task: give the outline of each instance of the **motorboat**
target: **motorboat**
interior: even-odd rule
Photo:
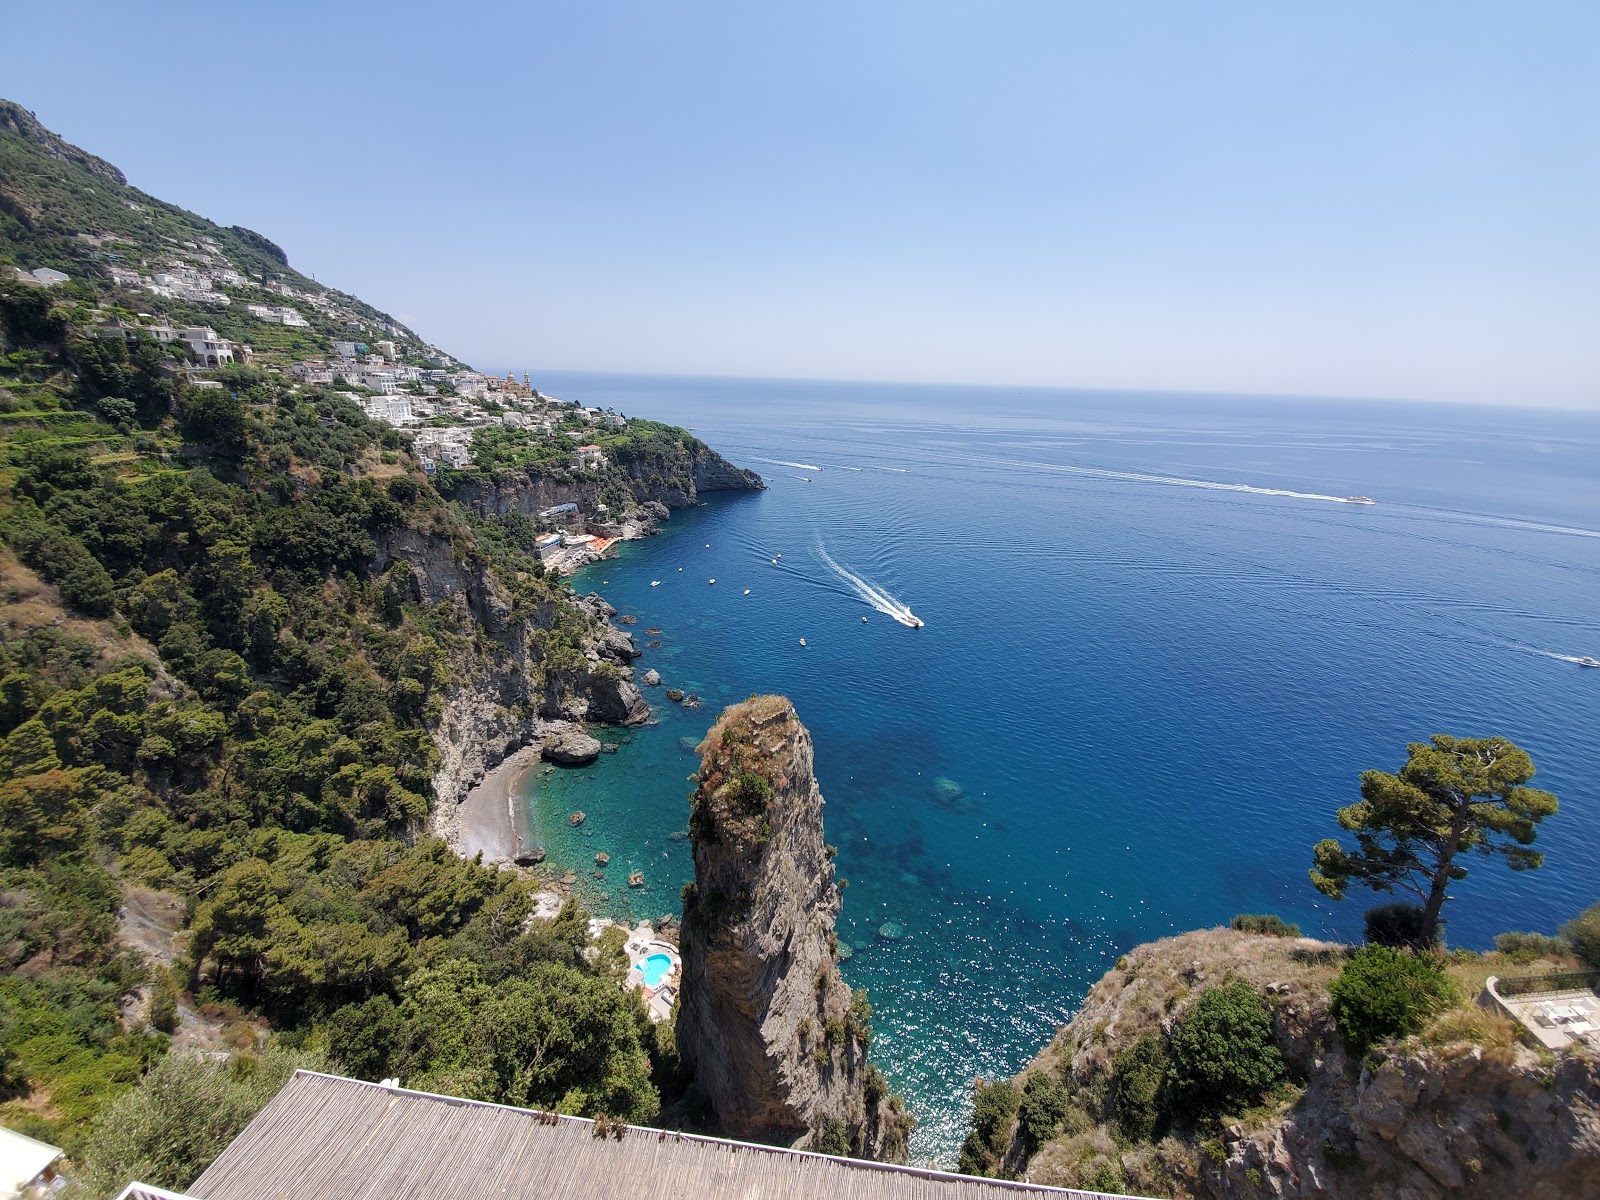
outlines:
[[[1588,656],[1581,656],[1572,660],[1581,667],[1590,668],[1600,668],[1600,659]]]
[[[799,645],[803,647],[807,645],[805,638],[801,637],[799,640]]]
[[[657,580],[651,581],[650,586],[653,587],[660,586],[662,581]]]
[[[714,585],[716,581],[714,577],[709,579],[709,584]]]
[[[1345,500],[1347,503],[1367,505],[1372,505],[1377,502],[1369,497],[1358,495],[1346,497]]]
[[[749,596],[751,589],[744,589],[743,595]]]

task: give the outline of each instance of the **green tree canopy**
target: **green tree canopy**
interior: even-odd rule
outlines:
[[[1505,738],[1459,738],[1436,734],[1428,744],[1410,743],[1407,760],[1398,775],[1370,769],[1360,777],[1361,801],[1337,811],[1339,825],[1356,836],[1357,848],[1352,852],[1330,837],[1315,845],[1311,880],[1322,893],[1341,900],[1352,882],[1384,893],[1400,889],[1414,893],[1423,903],[1423,937],[1428,945],[1435,941],[1449,886],[1469,873],[1456,859],[1465,851],[1501,856],[1514,871],[1540,867],[1544,855],[1531,849],[1538,823],[1559,809],[1555,795],[1525,786],[1536,772],[1529,754]]]
[[[1285,1063],[1273,1037],[1273,1012],[1265,999],[1243,980],[1203,990],[1170,1037],[1169,1048],[1172,1067],[1171,1087],[1177,1109],[1199,1119],[1238,1113],[1255,1104],[1285,1076]]]

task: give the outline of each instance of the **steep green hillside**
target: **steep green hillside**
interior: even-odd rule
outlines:
[[[63,141],[20,105],[0,99],[0,261],[30,270],[46,266],[67,273],[75,282],[89,280],[96,294],[116,302],[129,312],[160,311],[175,324],[209,324],[224,336],[251,343],[264,362],[326,352],[334,339],[394,339],[406,360],[421,362],[432,349],[393,318],[354,297],[325,287],[292,268],[284,251],[263,235],[238,226],[224,227],[131,187],[118,168]],[[174,264],[235,271],[241,282],[222,287],[232,303],[227,306],[187,303],[150,295],[135,287],[112,286],[112,268],[148,275]],[[289,301],[311,323],[308,329],[274,326],[253,320],[243,308],[247,303],[282,304],[284,296],[265,290],[269,282],[289,286],[298,298]],[[325,309],[299,299],[315,297]]]
[[[213,237],[236,265],[303,284],[261,237],[219,228],[126,188],[113,168],[62,144],[9,106],[0,109],[4,251],[25,266],[53,265],[75,277],[62,286],[0,281],[0,1010],[0,1122],[67,1147],[92,1191],[113,1191],[130,1175],[181,1187],[268,1091],[247,1081],[304,1061],[480,1098],[637,1120],[655,1115],[654,1033],[634,993],[617,988],[614,955],[587,956],[586,916],[572,905],[554,922],[530,923],[532,882],[458,857],[426,831],[452,714],[479,704],[514,737],[548,717],[618,719],[638,702],[620,667],[628,649],[527,552],[526,528],[442,499],[397,430],[372,422],[344,396],[254,367],[193,376],[150,340],[92,336],[124,294],[98,273],[107,244],[146,254],[162,240]],[[174,1045],[235,1053],[231,1067],[168,1053]]]

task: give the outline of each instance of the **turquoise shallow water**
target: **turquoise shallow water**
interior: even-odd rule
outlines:
[[[1600,895],[1600,808],[1591,750],[1600,727],[1600,675],[1562,657],[1600,653],[1600,420],[1590,416],[1425,406],[545,374],[540,385],[559,396],[685,424],[734,460],[764,473],[768,492],[718,497],[579,579],[639,619],[631,630],[667,683],[706,699],[689,711],[656,694],[658,725],[601,735],[626,744],[590,768],[534,776],[533,816],[554,860],[579,870],[596,909],[630,917],[672,912],[693,866],[683,840],[695,745],[723,705],[760,690],[787,693],[814,734],[829,837],[848,885],[839,934],[853,947],[846,978],[873,994],[878,1057],[921,1121],[913,1155],[951,1161],[973,1077],[1016,1071],[1120,952],[1140,941],[1252,911],[1274,911],[1318,934],[1357,935],[1365,896],[1332,905],[1306,881],[1309,853],[1368,766],[1398,767],[1407,742],[1434,732],[1507,734],[1529,748],[1564,808],[1540,833],[1546,868],[1518,876],[1479,859],[1451,911],[1451,940],[1480,947],[1503,928],[1549,929]],[[927,622],[913,630],[890,617],[900,604]],[[604,881],[590,878],[597,850],[611,854]]]

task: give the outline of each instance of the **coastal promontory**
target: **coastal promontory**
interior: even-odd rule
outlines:
[[[830,853],[823,840],[823,799],[813,771],[813,742],[787,699],[759,695],[725,710],[705,738],[690,821],[696,880],[686,889],[682,937],[683,979],[676,1039],[685,1068],[708,1099],[724,1131],[736,1137],[889,1161],[904,1161],[910,1121],[868,1058],[870,1008],[863,993],[852,994],[839,974],[834,923],[842,905]]]
[[[1545,1200],[1600,1195],[1600,1054],[1580,1042],[1556,1052],[1530,1045],[1503,1011],[1479,1001],[1485,978],[1497,970],[1527,970],[1488,956],[1462,955],[1454,962],[1415,960],[1380,947],[1361,949],[1305,938],[1270,917],[1277,934],[1249,931],[1251,917],[1244,928],[1198,930],[1135,947],[1095,985],[1074,1017],[1018,1077],[977,1086],[972,1133],[962,1151],[961,1170],[1054,1185],[1151,1196],[1441,1200],[1517,1197]],[[1371,1030],[1410,1009],[1418,1019],[1399,1032],[1374,1037]],[[1438,1000],[1423,1006],[1417,996],[1431,989]]]

